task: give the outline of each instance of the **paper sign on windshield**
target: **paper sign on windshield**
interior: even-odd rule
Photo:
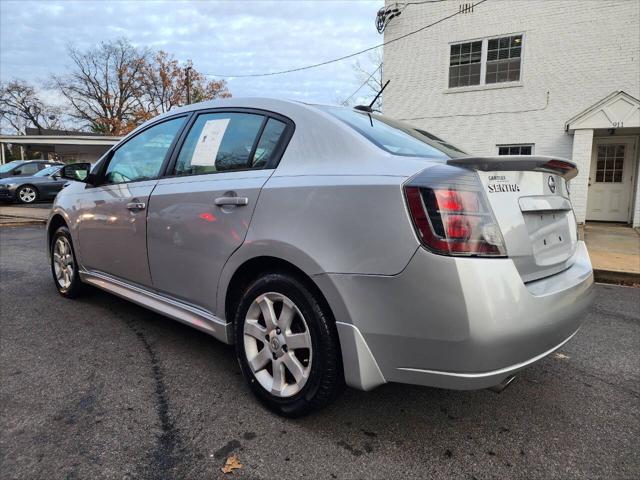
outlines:
[[[198,139],[191,162],[191,166],[214,166],[221,142],[229,123],[229,119],[218,119],[214,120],[207,120]]]

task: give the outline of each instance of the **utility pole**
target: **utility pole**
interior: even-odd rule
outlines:
[[[191,66],[187,66],[185,69],[185,74],[186,94],[187,104],[191,104],[191,94],[190,90],[191,86],[190,81],[190,72],[192,68]]]

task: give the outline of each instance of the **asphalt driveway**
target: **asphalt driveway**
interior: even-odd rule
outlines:
[[[389,384],[367,393],[347,389],[333,406],[309,417],[293,421],[276,417],[258,405],[244,384],[232,348],[194,330],[97,290],[77,301],[65,300],[54,291],[44,251],[43,227],[0,228],[0,477],[39,479],[155,478],[168,479],[248,478],[371,479],[406,478],[639,479],[640,473],[640,289],[612,286],[597,286],[597,300],[578,335],[559,352],[525,371],[513,385],[499,395],[488,391],[460,392]],[[219,470],[230,454],[236,454],[244,467],[225,475]]]

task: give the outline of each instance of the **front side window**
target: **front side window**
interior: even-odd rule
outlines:
[[[351,127],[377,146],[394,155],[401,156],[422,157],[432,159],[440,159],[444,160],[461,156],[463,152],[434,136],[403,123],[378,114],[371,114],[341,107],[333,107],[319,106],[319,108],[331,114]]]
[[[523,34],[492,38],[487,38],[480,40],[450,45],[449,88],[454,88],[478,85],[488,85],[507,82],[515,82],[521,80],[521,61],[523,41]]]
[[[263,115],[242,113],[209,113],[199,115],[191,128],[178,157],[175,168],[175,175],[195,175],[247,169],[252,167],[251,155],[255,141],[265,119]]]
[[[39,169],[38,168],[38,164],[36,163],[28,163],[18,167],[14,172],[15,174],[22,175],[32,175],[36,173]]]
[[[185,121],[186,117],[182,117],[163,122],[147,129],[134,137],[116,150],[108,164],[105,174],[105,183],[112,184],[153,179],[158,177],[166,155],[172,143]]]
[[[502,156],[505,155],[531,155],[533,150],[533,144],[515,144],[511,145],[498,145],[498,155]]]

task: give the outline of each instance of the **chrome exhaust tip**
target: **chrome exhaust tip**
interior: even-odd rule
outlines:
[[[500,383],[492,387],[491,387],[487,389],[496,393],[500,393],[504,390],[514,381],[516,377],[515,375],[511,375],[506,378]]]

